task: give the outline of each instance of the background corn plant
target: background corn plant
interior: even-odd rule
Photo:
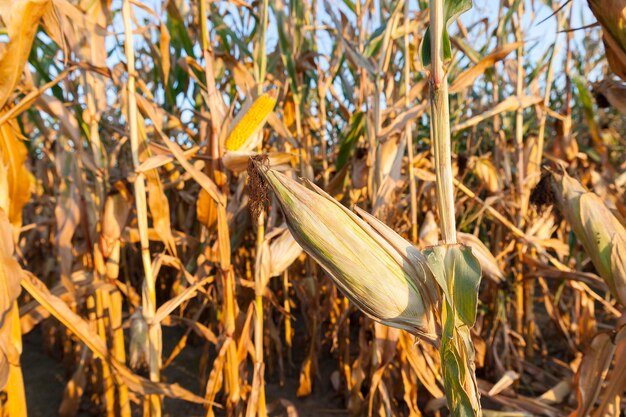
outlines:
[[[436,347],[416,341],[410,333],[381,325],[360,313],[291,237],[277,201],[246,174],[250,155],[263,154],[274,169],[310,180],[349,209],[358,205],[422,249],[439,244],[442,212],[438,206],[429,99],[430,62],[423,52],[430,18],[428,1],[283,1],[3,0],[0,63],[0,309],[0,412],[4,415],[172,415],[447,415],[444,387],[447,375]],[[448,81],[452,187],[453,227],[443,234],[471,247],[483,270],[475,322],[465,337],[475,349],[476,380],[484,415],[618,416],[625,383],[623,322],[625,243],[625,35],[626,4],[622,1],[475,1],[472,11],[450,21],[442,62]],[[446,1],[441,4],[452,11],[463,2]]]

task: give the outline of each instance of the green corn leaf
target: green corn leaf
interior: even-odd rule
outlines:
[[[387,22],[384,22],[381,26],[372,33],[368,41],[363,54],[365,57],[370,58],[376,55],[380,49],[382,45],[384,39],[385,31],[387,27]]]
[[[478,289],[481,277],[481,266],[469,247],[461,245],[439,245],[426,249],[424,253],[429,265],[449,304],[453,306],[460,320],[469,327],[473,326],[476,316],[478,296]]]
[[[350,10],[354,13],[356,13],[356,5],[354,1],[348,0],[343,0],[344,5]]]
[[[453,301],[452,295],[446,279],[445,259],[447,250],[444,244],[427,248],[424,250],[424,254],[437,282],[442,290],[448,303],[452,305]]]
[[[219,14],[215,12],[211,14],[211,18],[215,27],[215,30],[221,39],[224,45],[225,50],[234,50],[235,48],[231,44],[232,41],[238,46],[238,50],[247,57],[252,58],[252,54],[245,42],[240,38],[242,37],[232,30],[229,25],[225,22]]]
[[[451,45],[447,27],[461,14],[471,9],[472,5],[472,0],[446,0],[444,3],[444,20],[443,43],[444,60],[451,59]],[[424,66],[430,65],[431,61],[430,36],[430,28],[427,28],[423,39],[421,48],[422,62]]]
[[[339,172],[347,162],[358,139],[363,133],[365,125],[364,112],[357,112],[352,117],[350,123],[350,130],[341,142],[336,164]]]
[[[456,319],[455,314],[447,300],[443,309],[444,325],[440,350],[443,378],[448,405],[452,416],[473,417],[478,416],[478,391],[473,376],[473,363],[474,353],[468,328],[464,327],[460,329],[455,327]]]
[[[450,247],[446,255],[446,268],[448,275],[449,285],[451,284],[454,295],[454,304],[457,314],[461,321],[469,327],[473,326],[476,318],[478,297],[478,292],[481,276],[481,269],[478,261],[469,247],[459,245]]]

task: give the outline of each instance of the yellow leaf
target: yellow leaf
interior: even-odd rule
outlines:
[[[14,248],[12,232],[12,228],[4,211],[0,210],[0,389],[3,389],[9,377],[9,370],[11,365],[19,364],[19,357],[21,349],[21,343],[15,343],[12,336],[12,325],[15,303],[20,293],[20,280],[22,273],[22,269],[14,257]]]
[[[0,108],[5,106],[6,103],[22,75],[23,69],[29,55],[33,41],[38,29],[38,22],[46,11],[49,6],[49,0],[16,0],[11,6],[10,10],[3,9],[8,13],[2,16],[4,21],[7,22],[7,32],[9,37],[9,41],[3,54],[0,58]]]
[[[210,229],[214,228],[217,222],[217,205],[205,189],[201,189],[198,198],[196,208],[196,212],[198,221],[208,228]]]
[[[449,92],[454,93],[461,91],[466,88],[471,86],[477,78],[484,73],[487,69],[491,67],[497,62],[503,59],[511,52],[521,46],[524,42],[516,42],[514,43],[507,44],[498,48],[490,54],[484,57],[474,66],[464,71],[458,76],[450,87]]]
[[[2,164],[7,167],[6,175],[6,179],[8,187],[8,217],[11,223],[16,227],[20,227],[22,222],[22,209],[25,204],[30,198],[30,188],[29,173],[24,165],[27,155],[27,150],[25,145],[20,139],[18,135],[18,127],[14,121],[10,121],[0,125],[0,152]]]

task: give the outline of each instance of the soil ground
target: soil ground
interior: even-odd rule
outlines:
[[[44,352],[40,327],[24,335],[21,361],[24,376],[29,417],[57,417],[66,382],[62,363]],[[295,346],[293,352],[296,368],[291,369],[286,363],[285,385],[281,387],[275,375],[267,375],[266,393],[268,405],[283,398],[294,404],[299,417],[347,416],[343,403],[343,399],[333,391],[330,381],[330,375],[336,365],[329,355],[321,355],[320,361],[321,378],[315,380],[313,394],[305,398],[297,398],[296,393],[298,386],[299,366],[304,358],[305,346]],[[163,378],[168,382],[175,382],[195,393],[202,395],[202,389],[197,378],[202,345],[188,343],[184,350],[163,372]],[[164,417],[204,417],[206,412],[202,406],[182,401],[165,398],[164,403]],[[173,327],[163,327],[164,357],[167,357],[183,333],[184,329]],[[88,409],[89,402],[85,398],[78,417],[94,417],[94,411]],[[282,407],[278,407],[273,416],[287,415]]]

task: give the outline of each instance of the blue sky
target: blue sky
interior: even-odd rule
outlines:
[[[525,0],[525,12],[523,24],[523,30],[526,42],[527,58],[534,65],[552,45],[556,40],[563,44],[566,34],[556,32],[556,19],[552,17],[539,24],[553,12],[542,0]],[[467,28],[482,19],[488,19],[490,31],[494,29],[497,20],[498,0],[474,0],[473,8],[461,16],[461,20]],[[572,0],[573,14],[573,27],[580,27],[593,23],[595,19],[587,5],[586,0]],[[322,29],[318,29],[318,49],[322,54],[329,55],[332,44],[328,33]],[[273,17],[271,13],[267,41],[267,52],[272,52],[277,46],[278,37]],[[322,24],[334,26],[324,6],[324,0],[318,0],[318,15]],[[354,19],[354,15],[341,0],[329,0],[330,4],[344,12],[348,19]],[[583,38],[589,34],[589,29],[574,32],[575,48],[581,49]],[[162,16],[162,0],[148,0],[143,2]],[[113,21],[113,32],[123,36],[123,27],[120,13]],[[557,75],[564,75],[559,69],[562,65],[565,47],[561,47],[560,53],[555,62]],[[367,30],[372,33],[380,24],[380,14],[376,13]],[[133,7],[136,16],[140,22],[146,18],[155,20],[138,7]],[[111,58],[111,64],[124,60],[123,51],[118,48]],[[227,9],[236,7],[225,1],[218,4],[221,11],[225,13]],[[417,11],[419,6],[417,0],[408,0],[410,11]],[[487,41],[488,35],[484,33],[479,36],[471,36],[476,42]],[[113,0],[113,9],[118,11],[121,7],[121,0]],[[110,51],[115,44],[115,40],[111,36],[107,43]],[[226,22],[239,27],[242,23],[238,20],[233,20],[229,22],[227,17]],[[471,35],[477,35],[483,26],[477,25]],[[452,24],[451,33],[456,33],[456,24]],[[199,48],[196,48],[197,59],[201,56]],[[484,45],[471,45],[477,50]],[[374,4],[378,6],[380,0],[374,0]],[[188,3],[183,0],[176,3]],[[598,32],[597,28],[592,30]],[[560,0],[561,5],[564,0]]]

